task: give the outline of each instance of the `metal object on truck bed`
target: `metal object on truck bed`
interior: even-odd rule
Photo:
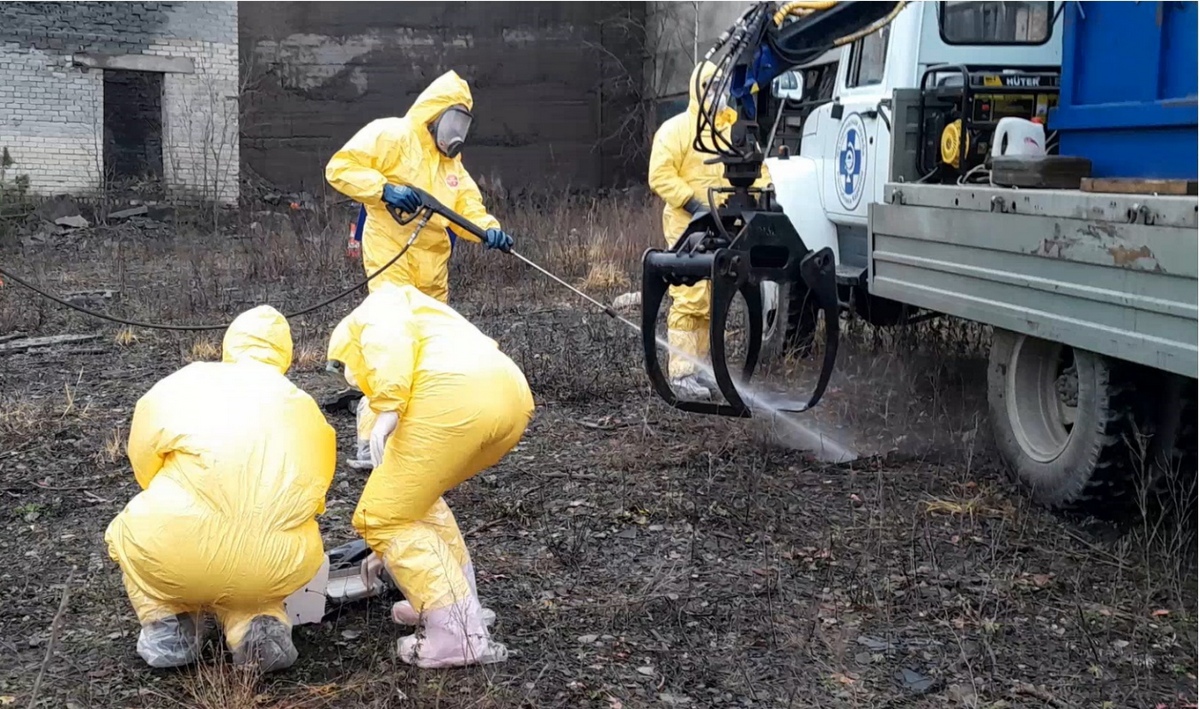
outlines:
[[[883,203],[871,205],[869,217],[869,281],[871,294],[1195,378],[1197,374],[1197,198],[1092,194],[1063,190],[1029,191],[998,188],[887,183]]]

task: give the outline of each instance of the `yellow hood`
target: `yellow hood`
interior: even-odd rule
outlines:
[[[703,61],[694,68],[690,76],[688,83],[689,99],[688,110],[690,114],[697,115],[700,111],[700,101],[703,90],[716,72],[716,67],[711,61]],[[699,88],[696,83],[700,83]]]
[[[238,316],[226,331],[222,345],[223,353],[223,362],[232,363],[255,361],[271,366],[281,373],[286,373],[292,363],[293,347],[289,324],[282,314],[272,307],[264,305],[253,308]]]
[[[436,78],[417,98],[412,106],[406,114],[406,118],[418,125],[427,126],[447,108],[457,104],[464,105],[469,111],[473,109],[473,100],[469,86],[455,71],[451,70]],[[416,131],[423,141],[433,141],[428,131]]]
[[[704,61],[696,65],[690,77],[688,86],[689,96],[688,112],[690,116],[697,117],[700,112],[700,106],[703,90],[716,73],[717,66],[709,61]],[[717,116],[717,125],[722,132],[726,131],[736,120],[736,111],[727,107]],[[702,86],[697,86],[698,81]]]

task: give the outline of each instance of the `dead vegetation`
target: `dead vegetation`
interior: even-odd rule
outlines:
[[[11,283],[0,289],[0,331],[36,336],[101,332],[101,338],[0,354],[0,552],[9,561],[0,572],[0,705],[24,706],[46,656],[39,707],[319,708],[324,707],[883,707],[1194,707],[1197,657],[1194,541],[1185,526],[1150,521],[1125,535],[1059,518],[1032,506],[1005,480],[991,451],[981,402],[985,331],[969,325],[932,322],[908,332],[879,331],[853,324],[830,395],[810,423],[876,454],[835,468],[778,445],[762,424],[682,416],[649,395],[636,338],[516,261],[460,243],[454,258],[452,303],[509,351],[531,382],[540,407],[526,439],[501,464],[455,491],[450,499],[473,548],[485,602],[500,614],[496,632],[514,654],[507,664],[456,672],[422,672],[396,662],[391,650],[402,632],[387,619],[390,598],[356,604],[294,631],[302,659],[282,676],[260,677],[230,668],[216,643],[201,666],[177,672],[150,671],[136,657],[137,625],[101,538],[106,524],[137,489],[122,451],[132,406],[154,381],[190,361],[219,359],[220,333],[170,333],[112,326],[46,303]],[[260,302],[293,311],[352,285],[362,270],[342,255],[352,211],[330,205],[317,212],[246,213],[215,233],[134,220],[3,250],[3,262],[57,292],[113,290],[98,309],[160,322],[219,323]],[[563,197],[499,209],[521,252],[603,299],[631,288],[641,251],[660,242],[658,207],[642,195],[587,199]],[[293,322],[295,381],[320,399],[341,386],[323,373],[325,337],[358,296]],[[340,464],[321,524],[329,546],[351,539],[350,516],[365,479]],[[782,363],[768,378],[781,384],[811,376],[811,363]],[[74,577],[55,651],[47,653],[63,584]],[[330,414],[344,451],[350,450],[350,414]]]

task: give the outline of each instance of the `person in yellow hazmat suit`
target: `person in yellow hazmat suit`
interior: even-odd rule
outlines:
[[[397,651],[402,661],[429,669],[501,662],[507,658],[507,648],[490,637],[487,616],[477,596],[472,559],[443,494],[501,460],[520,441],[534,412],[534,401],[523,373],[491,340],[449,306],[411,286],[388,284],[379,287],[335,327],[327,350],[331,368],[341,369],[347,382],[363,391],[376,418],[370,437],[371,472],[353,517],[353,525],[381,560],[408,600],[393,607],[393,619],[402,624],[423,626],[423,632],[401,638]]]
[[[288,668],[298,658],[283,600],[314,578],[325,558],[316,516],[324,513],[326,495],[336,467],[336,436],[315,401],[285,378],[292,359],[292,341],[287,320],[270,306],[259,306],[238,316],[224,334],[222,362],[193,362],[156,383],[136,404],[126,450],[141,490],[110,523],[104,536],[110,556],[122,569],[125,588],[141,626],[137,652],[152,668],[179,667],[198,660],[209,613],[216,616],[236,664],[256,664],[263,672]]]
[[[472,122],[473,100],[469,86],[455,71],[449,71],[435,79],[417,98],[404,117],[379,118],[359,130],[329,161],[324,172],[331,187],[363,205],[366,215],[362,230],[363,264],[368,275],[376,272],[402,250],[418,222],[402,227],[387,213],[386,204],[410,214],[420,206],[419,197],[408,186],[420,188],[485,231],[485,247],[507,250],[514,242],[484,206],[479,188],[462,163],[461,153]],[[415,285],[422,292],[443,302],[448,302],[448,265],[453,245],[458,236],[476,242],[475,237],[438,216],[432,218],[403,257],[367,285],[371,292],[386,283]]]
[[[357,132],[327,163],[326,179],[333,188],[363,205],[357,232],[361,236],[363,265],[368,276],[376,272],[402,251],[418,222],[403,227],[390,216],[386,205],[398,206],[406,215],[419,208],[420,198],[409,186],[420,188],[485,231],[487,248],[508,251],[514,240],[500,228],[500,222],[485,209],[479,188],[462,163],[461,155],[472,121],[473,98],[468,84],[454,70],[437,77],[417,98],[405,116],[376,119]],[[448,302],[448,264],[457,236],[476,242],[475,237],[435,215],[421,231],[407,253],[367,285],[371,292],[385,283],[409,284],[442,302]],[[359,401],[357,459],[350,461],[353,468],[368,469],[367,435],[374,423],[365,399]]]
[[[654,136],[649,165],[649,187],[665,202],[662,223],[668,248],[674,246],[696,213],[709,210],[708,191],[709,187],[730,187],[724,176],[722,163],[704,164],[715,156],[697,152],[694,147],[701,98],[716,70],[715,64],[705,61],[695,67],[688,84],[690,97],[687,110],[665,121]],[[668,344],[688,356],[670,356],[668,370],[673,388],[688,399],[711,397],[717,389],[711,374],[695,364],[708,361],[711,305],[711,283],[703,280],[692,286],[672,286],[669,291],[672,301],[668,314]],[[718,114],[716,126],[726,137],[737,116],[732,108],[724,107]],[[766,187],[772,181],[765,163],[755,187]],[[705,145],[715,146],[713,137],[702,137]]]

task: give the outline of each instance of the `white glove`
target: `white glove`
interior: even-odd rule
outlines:
[[[381,464],[387,440],[397,427],[399,422],[399,415],[395,412],[386,412],[378,415],[371,432],[369,442],[372,467],[377,467]]]
[[[356,439],[356,458],[347,458],[346,463],[351,469],[358,470],[372,470],[373,468],[370,457],[370,449],[369,440],[360,439]],[[360,405],[359,418],[361,418],[361,411],[364,407]],[[361,401],[366,401],[365,396]]]
[[[369,591],[374,590],[375,586],[378,582],[384,566],[382,558],[374,552],[360,564],[360,578],[365,588]]]

